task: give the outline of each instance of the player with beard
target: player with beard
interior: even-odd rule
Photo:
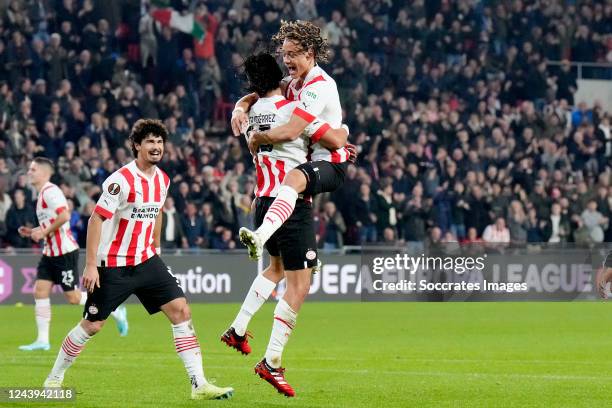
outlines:
[[[72,365],[88,341],[101,330],[109,314],[134,293],[150,315],[162,310],[171,322],[176,352],[183,361],[192,386],[191,395],[192,399],[219,399],[232,397],[233,389],[210,384],[204,376],[201,352],[191,318],[191,312],[179,283],[159,256],[162,208],[169,190],[170,179],[157,165],[163,156],[168,131],[159,120],[141,119],[134,124],[130,136],[131,148],[136,159],[109,176],[103,184],[103,192],[88,223],[86,251],[86,263],[83,278],[83,285],[90,293],[84,308],[83,319],[68,334],[64,340],[52,370],[45,382],[44,387],[61,387],[66,370]]]

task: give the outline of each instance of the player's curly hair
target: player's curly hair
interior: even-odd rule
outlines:
[[[279,87],[279,83],[283,78],[283,74],[275,58],[270,53],[262,52],[257,54],[251,55],[244,60],[244,71],[247,77],[249,83],[247,89],[251,92],[256,92],[260,97],[264,97],[269,92]]]
[[[296,43],[305,51],[310,50],[314,51],[315,61],[324,63],[329,61],[330,53],[330,49],[327,40],[322,37],[320,28],[308,21],[299,20],[291,21],[281,20],[281,24],[278,33],[272,37],[273,42],[278,46],[282,45],[283,41],[287,39]]]
[[[137,156],[137,152],[135,145],[141,143],[143,139],[152,134],[161,137],[164,143],[166,143],[168,136],[168,131],[164,124],[160,120],[154,119],[140,119],[134,123],[129,138],[132,152],[135,158]]]

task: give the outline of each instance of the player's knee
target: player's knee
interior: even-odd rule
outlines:
[[[191,313],[190,308],[186,303],[180,307],[177,312],[177,320],[183,322],[191,319]]]
[[[69,303],[70,304],[74,305],[78,305],[80,302],[80,294],[78,294],[74,293],[76,294],[71,294],[66,296]]]
[[[104,325],[105,321],[95,321],[83,320],[82,325],[82,326],[84,330],[88,335],[92,336],[99,332],[102,328]]]

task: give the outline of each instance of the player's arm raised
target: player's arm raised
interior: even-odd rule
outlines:
[[[232,113],[231,122],[232,131],[234,136],[239,136],[242,132],[248,125],[248,116],[247,112],[249,111],[251,106],[256,103],[259,97],[256,93],[252,93],[242,97],[235,105],[234,109]]]
[[[95,287],[100,287],[99,276],[96,264],[96,260],[97,252],[100,241],[103,219],[96,211],[89,217],[86,241],[86,260],[83,278],[83,285],[89,292],[93,292]]]

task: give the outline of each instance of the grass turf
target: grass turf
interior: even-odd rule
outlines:
[[[600,303],[307,303],[300,314],[297,327],[286,349],[283,362],[287,369],[286,376],[298,393],[294,399],[286,399],[253,373],[253,366],[264,353],[270,330],[274,305],[268,302],[251,323],[253,353],[245,357],[221,343],[218,338],[233,318],[238,304],[204,304],[192,305],[195,326],[202,346],[206,376],[221,385],[232,385],[235,389],[234,399],[224,401],[190,401],[188,380],[181,362],[174,352],[170,327],[163,315],[148,316],[140,305],[129,305],[130,332],[127,338],[119,338],[112,320],[86,347],[65,378],[64,385],[77,388],[77,407],[129,407],[148,406],[171,407],[221,406],[256,407],[462,407],[580,407],[607,406],[612,388],[612,332],[610,304]],[[17,347],[35,338],[33,307],[0,306],[0,386],[40,387],[52,365],[63,337],[79,319],[80,307],[64,305],[52,307],[51,352],[20,352]],[[41,408],[45,404],[30,404]]]

